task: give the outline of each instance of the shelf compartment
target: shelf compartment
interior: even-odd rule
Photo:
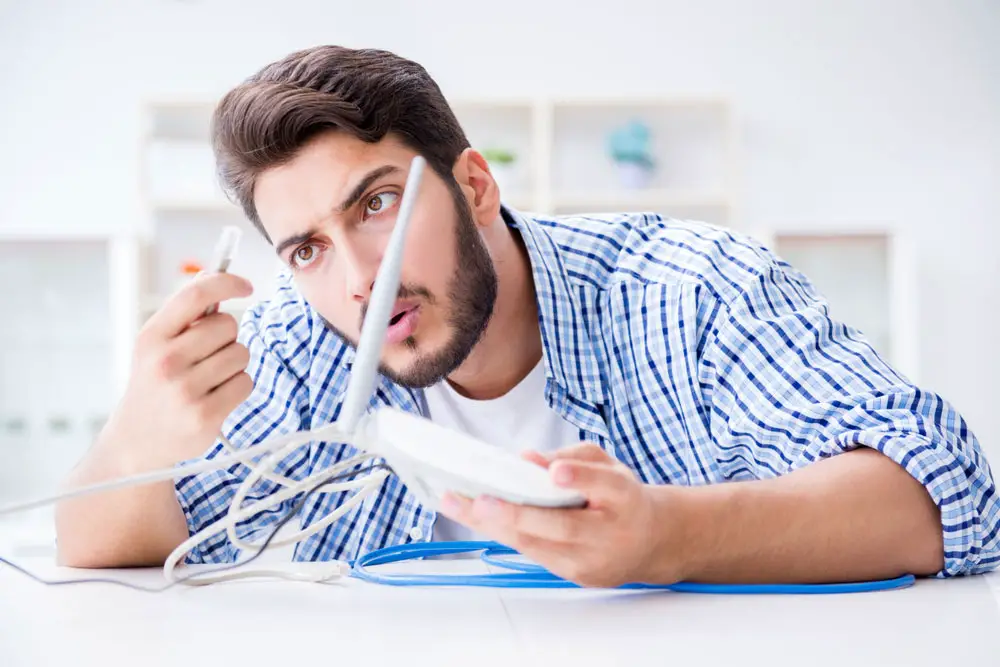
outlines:
[[[832,317],[860,331],[876,351],[911,379],[918,373],[918,323],[915,292],[916,262],[911,239],[889,228],[845,226],[839,229],[790,229],[761,232],[755,235],[780,258],[805,275],[829,304]]]
[[[112,380],[113,346],[110,285],[114,277],[109,268],[110,238],[77,238],[69,239],[38,239],[0,242],[0,281],[12,288],[0,291],[0,310],[7,314],[0,332],[0,455],[7,464],[0,474],[0,499],[6,500],[51,492],[86,450],[107,417],[115,399]]]
[[[538,155],[535,144],[534,129],[535,108],[531,103],[513,100],[492,102],[469,100],[455,100],[451,105],[472,147],[480,153],[494,148],[513,152],[516,159],[508,168],[502,165],[489,164],[500,189],[502,198],[518,207],[530,208],[535,201],[538,170]]]
[[[650,100],[622,100],[600,103],[558,102],[553,105],[551,180],[554,192],[603,190],[623,182],[618,169],[610,154],[609,137],[613,131],[633,121],[640,121],[648,127],[650,134],[650,149],[655,165],[648,187],[654,190],[676,189],[702,191],[728,191],[731,187],[731,118],[727,105],[709,101],[703,103],[675,104]]]

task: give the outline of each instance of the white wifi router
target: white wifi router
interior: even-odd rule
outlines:
[[[552,508],[577,508],[586,505],[586,498],[577,492],[557,486],[551,481],[548,471],[508,450],[500,448],[457,431],[442,427],[423,417],[393,408],[380,408],[363,419],[360,425],[360,440],[366,450],[383,457],[399,477],[414,493],[422,503],[437,511],[443,492],[448,491],[471,498],[486,494],[516,504]]]

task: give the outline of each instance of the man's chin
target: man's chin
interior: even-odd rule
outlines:
[[[416,343],[408,344],[405,340],[393,346],[396,350],[388,358],[383,360],[380,371],[397,384],[414,389],[422,389],[436,384],[449,373],[453,370],[447,358],[448,355],[423,352],[416,352]]]
[[[396,343],[385,342],[379,367],[379,372],[398,385],[414,389],[422,389],[436,384],[456,367],[464,356],[455,348],[454,344],[441,344],[435,349],[428,349],[429,345],[426,340],[421,340],[414,336],[410,336]],[[327,328],[356,350],[358,345],[358,340],[347,336],[323,318]]]
[[[382,367],[381,372],[392,381],[401,386],[412,389],[423,389],[432,386],[441,380],[443,375],[435,373],[421,373],[408,368],[401,371],[396,371],[386,367]]]

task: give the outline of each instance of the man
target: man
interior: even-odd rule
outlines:
[[[515,507],[489,498],[447,498],[441,517],[424,506],[393,476],[359,506],[296,547],[301,560],[350,558],[389,544],[476,534],[512,545],[555,573],[584,585],[611,586],[629,581],[843,581],[911,574],[947,576],[991,570],[1000,560],[1000,505],[992,475],[974,436],[956,410],[939,396],[913,385],[874,352],[858,332],[830,319],[826,306],[805,277],[743,236],[709,226],[642,213],[585,217],[529,217],[504,206],[485,160],[471,148],[436,84],[419,65],[385,52],[325,47],[299,52],[267,67],[223,98],[215,116],[214,139],[222,180],[289,269],[275,298],[256,306],[239,325],[224,313],[201,317],[207,305],[251,293],[247,281],[232,275],[203,275],[175,295],[142,329],[127,393],[106,428],[69,480],[79,485],[224,452],[219,429],[239,448],[277,434],[326,424],[338,416],[370,290],[394,223],[411,158],[420,153],[429,163],[407,241],[398,300],[382,357],[383,371],[373,404],[398,406],[518,452],[549,470],[555,483],[581,491],[590,503],[584,510]],[[59,558],[65,564],[96,567],[159,564],[178,544],[225,514],[247,470],[237,465],[176,481],[68,500],[58,507]],[[284,460],[278,472],[299,479],[342,460],[354,451],[338,443],[313,443]],[[223,531],[191,550],[188,562],[232,561],[239,553]],[[302,525],[314,525],[345,500],[341,492],[310,496],[302,511]],[[262,538],[292,506],[291,500],[240,525],[238,536]],[[264,498],[277,487],[267,480],[253,488],[250,499]]]

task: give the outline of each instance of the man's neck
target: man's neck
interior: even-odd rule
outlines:
[[[504,395],[528,375],[541,359],[542,349],[533,276],[527,251],[519,234],[501,219],[487,231],[487,245],[490,249],[497,275],[498,289],[493,313],[487,328],[480,340],[463,364],[448,377],[448,382],[460,393],[475,400],[487,400]]]

